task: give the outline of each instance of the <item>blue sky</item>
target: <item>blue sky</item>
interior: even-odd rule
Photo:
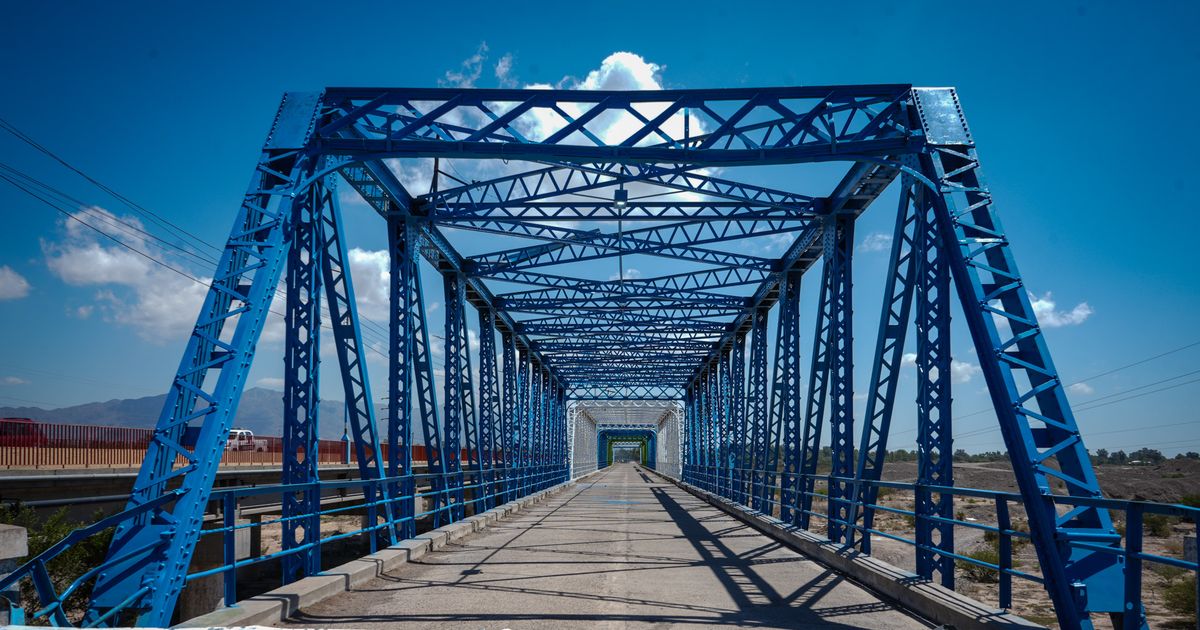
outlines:
[[[274,8],[266,3],[11,4],[0,27],[3,73],[0,116],[101,182],[209,243],[222,243],[281,92],[344,85],[430,86],[469,79],[479,87],[544,83],[574,85],[606,65],[616,78],[649,70],[663,87],[678,88],[893,82],[957,87],[1029,290],[1040,300],[1054,358],[1071,392],[1089,447],[1200,450],[1200,427],[1195,410],[1200,352],[1199,304],[1190,236],[1200,228],[1194,196],[1185,193],[1197,167],[1200,128],[1189,114],[1200,70],[1197,3],[1159,3],[1151,11],[1120,4],[1011,3],[993,11],[981,3],[856,3],[852,17],[823,5],[611,2],[601,5],[552,3],[499,12],[496,4],[459,3],[446,15],[418,6],[355,4],[333,8],[294,2]],[[114,258],[113,249],[47,207],[0,181],[0,405],[56,406],[164,392],[195,314],[196,285],[144,261]],[[870,236],[889,232],[895,204],[886,196],[860,220],[856,291],[858,381],[865,384],[887,252],[872,250]],[[974,451],[1000,447],[984,394],[967,338],[958,331],[954,339],[963,379],[955,391],[959,446]],[[0,160],[119,218],[134,216],[133,210],[12,137],[0,132]],[[347,210],[351,245],[360,248],[359,269],[371,272],[386,241],[381,220],[351,205]],[[249,381],[271,387],[281,372],[279,342],[267,337]],[[911,445],[911,412],[900,414],[893,446]],[[201,277],[212,272],[197,260],[174,256],[171,262]],[[786,188],[789,172],[773,168],[766,182]],[[1180,347],[1177,352],[1097,378],[1092,377]],[[618,50],[637,54],[642,64],[610,61]],[[363,294],[380,278],[355,276]],[[372,364],[377,393],[384,392],[378,360]],[[327,394],[340,398],[332,373],[325,380]]]

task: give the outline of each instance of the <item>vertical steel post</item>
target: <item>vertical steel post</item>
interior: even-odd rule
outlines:
[[[773,412],[780,430],[780,447],[783,452],[783,466],[780,478],[780,520],[790,524],[796,522],[795,511],[798,505],[798,493],[800,489],[800,458],[802,454],[801,431],[802,421],[800,388],[801,382],[800,291],[802,271],[789,270],[781,280],[780,309],[776,341],[776,359],[774,371]]]
[[[479,308],[480,361],[479,396],[479,461],[481,465],[479,485],[483,500],[483,509],[487,510],[496,506],[497,482],[496,470],[497,460],[497,436],[502,436],[503,432],[498,423],[501,414],[497,375],[497,367],[495,341],[495,318],[491,308]]]
[[[520,347],[517,359],[516,381],[517,403],[517,413],[515,417],[517,443],[516,490],[515,499],[527,495],[527,481],[529,461],[528,449],[530,409],[529,411],[530,400],[528,350],[524,347]]]
[[[465,320],[465,278],[459,273],[445,271],[443,275],[445,318],[444,363],[444,404],[443,431],[445,451],[444,455],[449,508],[449,522],[455,522],[464,518],[463,466],[461,461],[462,447],[462,434],[465,426],[469,424],[466,414],[468,395],[466,360],[467,346]]]
[[[851,524],[861,524],[863,531],[849,530],[848,535],[849,544],[858,542],[863,553],[871,552],[871,536],[868,530],[873,527],[874,510],[871,506],[877,499],[877,487],[869,482],[881,479],[905,343],[911,312],[915,269],[914,234],[917,217],[916,198],[924,190],[915,188],[915,180],[906,173],[902,180],[898,213],[892,241],[892,247],[870,383],[855,479],[857,487],[851,507]],[[916,166],[915,160],[908,160],[908,166]]]
[[[747,408],[748,420],[751,424],[750,484],[751,508],[766,513],[767,507],[764,503],[768,429],[768,419],[769,411],[767,401],[768,392],[767,375],[767,331],[769,308],[760,306],[754,310],[751,333],[750,373],[748,381]]]
[[[432,512],[435,526],[445,525],[447,498],[445,490],[446,470],[435,385],[428,322],[419,263],[421,233],[417,224],[399,213],[389,214],[391,285],[389,327],[392,347],[389,359],[389,438],[391,455],[389,459],[389,477],[406,476],[404,483],[397,485],[393,491],[407,498],[401,501],[401,518],[415,517],[415,496],[417,489],[412,458],[412,423],[414,411],[420,420],[430,486],[425,512]],[[401,532],[408,538],[415,532],[411,520],[405,520]]]
[[[952,495],[931,492],[921,486],[953,486],[951,415],[950,281],[946,256],[941,245],[936,216],[923,194],[918,202],[915,241],[917,247],[916,266],[917,418],[918,427],[917,448],[918,456],[916,538],[916,568],[919,575],[928,579],[937,574],[943,587],[954,588],[954,557],[954,524],[929,519],[934,516],[950,520],[954,515]]]
[[[323,284],[326,290],[326,301],[341,373],[347,412],[360,478],[364,480],[382,480],[386,475],[376,419],[376,413],[364,355],[365,351],[350,270],[347,261],[347,251],[340,207],[335,189],[330,185],[323,187],[324,198],[321,228]],[[364,497],[369,506],[378,500],[377,492],[383,486],[368,483],[364,488]],[[389,526],[381,537],[390,544],[397,542],[396,530]],[[395,519],[389,502],[383,505],[384,518],[391,524]],[[333,180],[331,175],[325,180],[329,185]],[[370,524],[373,528],[377,523],[371,518]]]
[[[281,483],[303,487],[282,493],[282,547],[283,551],[302,550],[281,557],[281,574],[284,584],[320,572],[320,502],[317,465],[319,395],[321,262],[323,248],[320,239],[320,214],[318,185],[312,185],[292,207],[291,227],[293,231],[289,249],[286,277],[285,336],[282,456],[283,460]]]
[[[503,354],[503,375],[501,425],[501,445],[504,470],[504,502],[516,500],[517,468],[519,461],[519,413],[517,365],[515,335],[509,331],[504,331],[501,338]]]
[[[731,349],[721,354],[718,366],[719,370],[716,374],[716,400],[719,404],[716,413],[716,470],[718,477],[716,484],[716,491],[723,497],[730,497],[730,417],[733,409],[730,403],[730,361]]]
[[[390,282],[389,287],[389,312],[388,447],[387,475],[391,478],[408,477],[403,482],[389,484],[387,491],[393,502],[393,515],[400,520],[399,527],[392,526],[398,538],[405,539],[415,536],[415,483],[412,479],[413,472],[412,449],[412,416],[415,396],[413,391],[414,311],[416,307],[412,286],[416,272],[415,245],[412,225],[397,212],[388,216]]]
[[[810,363],[804,423],[801,437],[800,478],[798,505],[798,526],[804,529],[810,529],[812,505],[816,482],[815,478],[820,454],[820,443],[827,399],[831,355],[832,315],[833,302],[830,289],[832,268],[828,262],[823,266],[816,316],[812,355]]]
[[[730,408],[730,443],[731,489],[729,498],[737,503],[746,504],[745,472],[747,443],[745,390],[746,366],[745,346],[746,338],[745,332],[739,332],[734,338],[731,360],[731,374],[732,382]]]
[[[694,410],[696,398],[696,388],[695,383],[688,386],[688,389],[684,390],[683,407],[683,421],[679,436],[679,456],[683,461],[679,474],[687,484],[695,485],[695,479],[692,473],[694,458],[692,458],[692,450],[695,444],[695,440],[692,436],[691,419],[695,414]]]
[[[831,477],[849,479],[854,473],[853,412],[853,399],[852,260],[854,244],[854,218],[850,215],[840,215],[827,221],[825,240],[826,260],[831,269],[829,290],[832,309],[830,351],[830,435],[832,462]],[[841,543],[849,513],[850,487],[847,481],[831,480],[828,487],[828,538]]]

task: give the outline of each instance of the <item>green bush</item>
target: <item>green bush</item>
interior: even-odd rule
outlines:
[[[999,583],[999,571],[989,567],[978,565],[961,559],[955,561],[958,568],[968,580],[981,583]],[[970,558],[983,562],[998,565],[1000,560],[998,551],[992,548],[983,548],[963,554]]]
[[[1160,576],[1170,584],[1182,576],[1187,573],[1187,569],[1166,564],[1152,562],[1147,563],[1151,571]]]
[[[1200,507],[1200,495],[1194,494],[1190,494],[1182,496],[1180,503],[1187,506],[1192,507]]]
[[[1171,531],[1174,519],[1165,515],[1159,514],[1145,514],[1143,517],[1143,530],[1145,535],[1157,537],[1167,537],[1171,535]]]
[[[48,517],[40,516],[31,508],[17,508],[10,506],[0,506],[0,522],[24,527],[27,531],[30,557],[36,556],[61,540],[85,523],[69,520],[65,506]],[[60,593],[84,573],[104,561],[112,534],[112,528],[77,543],[47,563],[47,570],[56,591]],[[69,614],[81,612],[86,605],[91,591],[91,584],[85,584],[72,593],[65,601],[63,607]],[[32,622],[32,613],[39,609],[36,592],[28,580],[22,580],[22,601],[26,609],[26,618]],[[98,520],[104,516],[98,513],[94,518]]]
[[[1197,609],[1196,592],[1196,576],[1193,574],[1172,583],[1164,592],[1164,603],[1169,610],[1178,614],[1195,616]]]

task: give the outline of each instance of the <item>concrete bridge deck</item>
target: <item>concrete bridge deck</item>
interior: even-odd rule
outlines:
[[[828,627],[885,628],[925,628],[929,625],[663,480],[648,475],[631,464],[619,464],[594,476],[530,509],[410,563],[393,572],[302,611],[287,623],[303,627],[378,628],[609,628],[739,626],[767,628]]]

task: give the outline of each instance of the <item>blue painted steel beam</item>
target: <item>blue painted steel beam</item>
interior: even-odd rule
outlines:
[[[948,521],[954,517],[953,496],[946,494],[929,492],[920,486],[953,486],[953,463],[951,401],[950,309],[950,280],[947,259],[937,223],[938,219],[926,194],[917,201],[915,276],[915,302],[917,389],[917,477],[916,568],[919,575],[926,578],[937,576],[943,586],[953,589],[955,568],[954,547],[954,525]],[[930,517],[946,519],[943,523]]]
[[[793,271],[786,274],[781,285],[776,340],[776,355],[774,368],[771,412],[774,425],[779,427],[779,438],[778,449],[782,450],[783,465],[779,479],[780,493],[780,519],[787,523],[794,523],[798,496],[801,448],[802,414],[801,379],[800,290],[802,272]]]
[[[893,153],[912,150],[907,122],[897,115],[909,94],[909,86],[841,86],[825,88],[773,88],[744,91],[593,92],[582,100],[577,92],[530,90],[436,90],[412,88],[392,89],[329,89],[327,101],[338,105],[317,130],[322,151],[338,155],[384,157],[449,155],[458,158],[494,158],[530,160],[641,162],[671,161],[699,165],[770,164],[810,160],[845,153]],[[608,145],[564,117],[555,132],[537,141],[519,131],[517,120],[526,113],[567,103],[583,109],[574,119],[614,112],[641,117],[634,104],[648,102],[701,116],[716,128],[694,138],[677,139],[663,133],[661,126],[668,120],[645,121],[645,126],[616,146]],[[351,125],[360,125],[372,132],[369,138],[343,138],[337,131]],[[640,140],[652,136],[666,143],[662,146],[637,146]],[[509,111],[502,117],[491,108],[509,102]],[[738,111],[725,115],[720,112],[733,107]]]
[[[921,489],[950,480],[949,285],[958,293],[1030,518],[1031,535],[1063,628],[1089,627],[1088,612],[1115,612],[1126,627],[1145,625],[1136,588],[1121,588],[1124,559],[1080,544],[1121,546],[1106,510],[1088,502],[1062,515],[1054,509],[1054,492],[1094,500],[1100,490],[979,168],[972,140],[953,90],[882,86],[649,92],[476,91],[351,88],[285,98],[169,396],[131,502],[138,516],[119,526],[86,620],[113,624],[124,606],[143,623],[162,624],[182,584],[214,472],[272,292],[289,250],[287,480],[316,477],[306,458],[315,431],[318,291],[325,283],[360,459],[371,460],[370,405],[350,289],[338,229],[324,218],[337,211],[323,180],[336,171],[387,221],[391,255],[389,471],[403,480],[390,486],[398,537],[412,535],[412,422],[419,421],[429,446],[436,524],[465,516],[465,480],[459,470],[460,439],[484,507],[493,484],[509,499],[552,484],[566,474],[565,400],[684,400],[684,474],[687,481],[769,513],[778,499],[782,517],[808,528],[822,426],[828,417],[834,477],[827,492],[828,535],[850,545],[856,538],[841,522],[871,524],[872,481],[880,477],[908,318],[916,311],[918,370],[918,573],[950,583],[953,567],[949,498]],[[906,168],[900,221],[890,270],[857,472],[853,460],[851,287],[854,220],[902,171]],[[436,156],[526,159],[532,169],[445,189],[414,197],[401,185],[384,158]],[[850,162],[849,171],[829,195],[817,197],[729,181],[704,171],[703,166],[830,161]],[[418,262],[422,257],[443,274],[446,303],[445,409],[438,409]],[[821,258],[825,259],[807,398],[799,397],[799,278]],[[680,260],[690,269],[670,276],[602,281],[578,275],[591,262],[629,254]],[[286,507],[293,536],[284,545],[305,551],[283,562],[288,577],[315,571],[316,547],[303,546],[312,513],[301,494]],[[480,407],[475,407],[466,305],[480,310],[481,334],[502,337],[504,373],[498,373],[494,346],[481,351]],[[538,242],[463,257],[448,238],[464,230]],[[739,240],[784,233],[796,238],[778,260],[741,252]],[[780,334],[773,373],[768,377],[767,313],[778,301]],[[619,138],[600,138],[588,125],[603,116],[635,120]],[[194,450],[179,444],[188,428],[202,429]],[[785,459],[781,496],[774,495],[779,453]],[[594,231],[553,224],[563,220],[591,220]],[[178,479],[178,501],[157,503]],[[489,285],[502,282],[519,286],[497,297]],[[625,232],[623,220],[656,222]],[[504,466],[503,482],[487,474],[493,464]],[[237,317],[232,337],[221,326]]]
[[[933,206],[957,293],[980,363],[1029,518],[1031,534],[1048,591],[1063,629],[1091,627],[1088,612],[1105,612],[1127,615],[1137,627],[1144,612],[1137,605],[1127,609],[1123,589],[1123,557],[1069,545],[1074,540],[1118,548],[1121,543],[1106,509],[1083,506],[1059,515],[1053,505],[1054,481],[1062,483],[1069,496],[1098,497],[1102,494],[1062,383],[1055,368],[1006,235],[998,219],[956,93],[951,89],[914,90],[914,117],[921,122],[928,148],[921,156],[922,173],[936,184]]]
[[[479,457],[484,510],[496,507],[496,497],[498,485],[496,468],[504,466],[498,455],[503,447],[501,441],[503,436],[501,398],[497,368],[495,319],[491,309],[481,308],[479,312],[480,357],[479,388]]]
[[[445,522],[455,522],[465,517],[463,465],[461,455],[464,445],[469,449],[473,446],[472,442],[474,425],[473,394],[469,386],[470,375],[467,348],[468,343],[465,316],[465,280],[459,273],[443,273],[444,305],[446,312],[444,346],[444,384],[443,441],[449,511]],[[463,435],[465,431],[467,439],[464,444]]]
[[[282,442],[283,456],[281,484],[307,484],[318,481],[317,458],[319,431],[320,298],[322,291],[323,243],[320,238],[321,192],[315,185],[308,188],[292,205],[290,224],[293,231],[288,252],[286,282],[283,418]],[[299,551],[281,558],[281,570],[284,583],[318,573],[320,569],[320,546],[313,544],[320,539],[319,492],[314,486],[304,490],[282,495],[282,549]]]
[[[874,504],[877,497],[877,487],[870,483],[858,483],[858,480],[879,481],[882,476],[900,372],[911,313],[915,268],[915,237],[918,197],[926,193],[923,188],[916,188],[916,181],[906,173],[902,179],[898,213],[893,235],[883,302],[866,406],[864,426],[861,433],[856,475],[855,501],[851,506],[850,523],[862,525],[863,530],[852,529],[848,532],[850,544],[857,543],[866,554],[871,552],[871,537],[868,530],[873,526]],[[914,158],[909,166],[917,165]]]
[[[792,233],[804,229],[806,222],[763,219],[751,221],[695,221],[674,223],[611,234],[594,231],[570,230],[559,227],[536,226],[519,230],[506,229],[501,223],[492,231],[534,237],[533,230],[537,230],[537,237],[553,241],[552,245],[537,245],[471,257],[475,275],[491,276],[503,271],[523,270],[565,262],[576,262],[605,259],[619,255],[646,254],[714,264],[759,267],[771,264],[769,259],[721,249],[706,249],[697,246],[712,243],[727,243],[734,239]],[[563,237],[549,238],[550,232],[564,234]]]
[[[314,165],[312,157],[300,150],[307,145],[320,98],[289,94],[284,98],[234,223],[168,394],[130,497],[129,509],[156,502],[167,493],[167,483],[179,483],[174,502],[160,505],[117,527],[103,568],[94,584],[84,624],[96,625],[103,616],[119,609],[132,612],[140,625],[168,626],[195,547],[211,487],[266,316],[284,266],[286,225],[294,201],[302,194]],[[190,428],[200,428],[194,449],[184,446],[184,433]],[[223,334],[226,322],[237,320],[232,334]],[[197,410],[198,399],[208,404]]]
[[[748,457],[749,466],[752,470],[751,486],[752,508],[765,513],[769,508],[769,504],[765,502],[769,492],[767,488],[768,481],[766,477],[769,434],[768,378],[767,369],[768,358],[767,331],[769,307],[761,304],[754,310],[751,331],[751,346],[747,395],[747,417],[751,426],[750,441],[751,452]]]
[[[707,221],[812,220],[821,217],[820,204],[817,200],[805,205],[793,206],[758,204],[742,201],[632,201],[624,208],[617,208],[613,201],[534,201],[492,205],[466,202],[449,203],[441,202],[434,209],[430,217],[439,223],[459,226],[464,223],[477,224],[557,220],[562,221],[597,221],[606,222],[620,220],[633,222],[650,221]]]
[[[325,178],[322,220],[320,226],[322,271],[331,328],[343,383],[343,392],[356,460],[361,479],[382,479],[387,476],[376,419],[375,402],[371,389],[356,299],[349,267],[347,249],[340,205],[333,186],[336,179],[331,176]],[[375,502],[384,485],[364,487],[364,500],[370,504]],[[383,505],[384,520],[393,523],[396,517],[388,503]],[[383,538],[389,545],[397,542],[396,532],[389,528]]]
[[[854,425],[853,379],[852,284],[852,261],[854,249],[854,215],[838,215],[829,219],[823,235],[830,308],[830,336],[828,352],[830,441],[832,459],[831,476],[844,479],[852,476],[854,471],[853,433]],[[827,535],[833,542],[842,542],[850,512],[847,500],[851,498],[850,488],[845,481],[832,481],[828,484],[827,503]]]

